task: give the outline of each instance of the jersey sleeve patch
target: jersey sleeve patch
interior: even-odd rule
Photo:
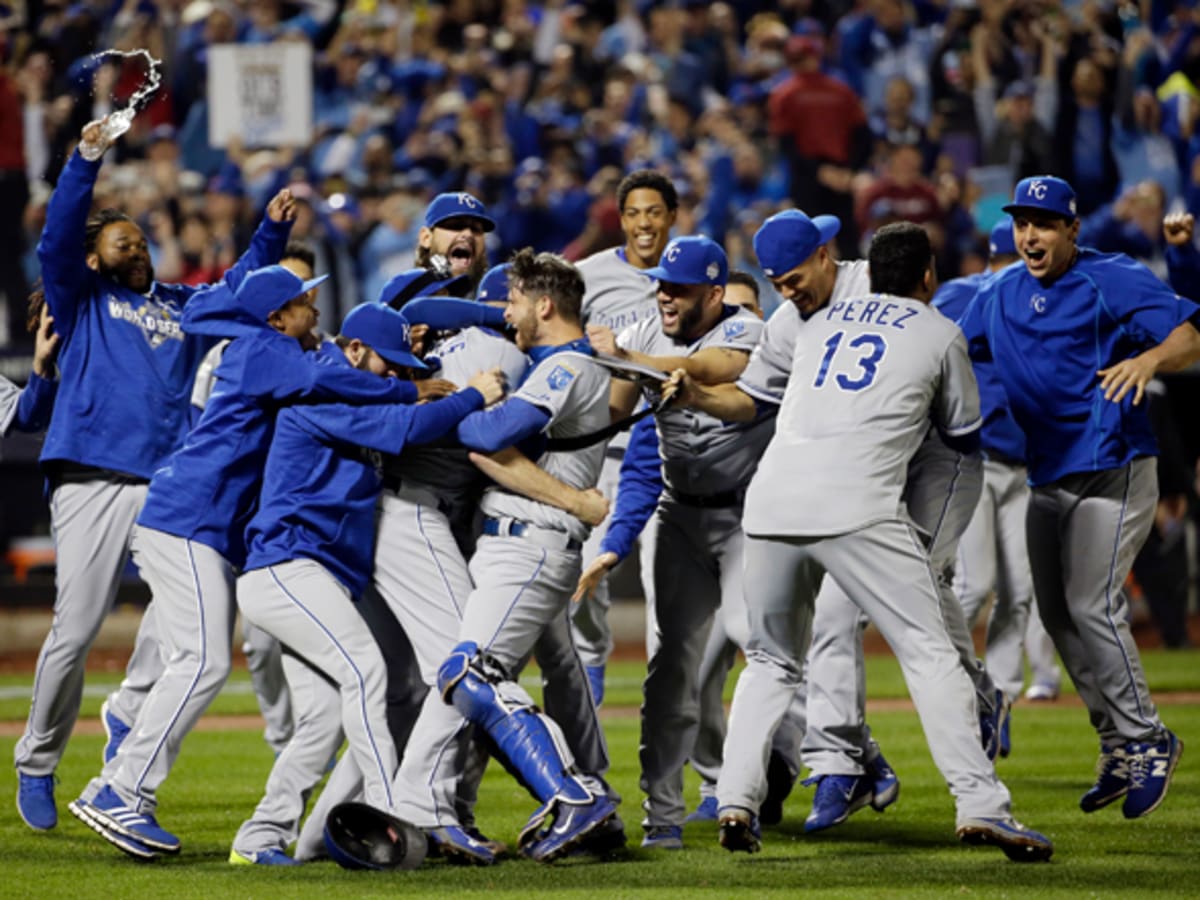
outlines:
[[[547,377],[547,384],[551,390],[558,391],[565,390],[577,376],[576,372],[568,366],[564,364],[557,364]]]

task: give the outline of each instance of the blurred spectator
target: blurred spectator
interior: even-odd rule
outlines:
[[[1154,181],[1147,180],[1125,189],[1114,203],[1105,205],[1083,218],[1078,239],[1080,244],[1105,252],[1127,254],[1144,263],[1165,280],[1167,274],[1164,256],[1165,244],[1162,232],[1162,222],[1165,211],[1165,194],[1161,185]]]
[[[896,77],[904,78],[912,87],[914,94],[914,114],[919,120],[928,121],[932,111],[932,90],[929,66],[936,44],[936,30],[918,24],[912,7],[903,0],[870,0],[868,13],[842,32],[840,59],[841,68],[852,88],[863,97],[865,107],[870,114],[881,113],[885,110],[885,95],[888,83]]]
[[[915,95],[911,82],[903,76],[895,76],[886,85],[882,109],[871,114],[869,124],[875,143],[875,155],[880,163],[890,145],[909,144],[919,148],[922,159],[922,171],[928,173],[932,171],[937,160],[938,144],[930,139],[925,122],[916,118],[913,111]]]
[[[844,83],[820,71],[824,43],[815,37],[795,36],[788,40],[787,54],[792,76],[772,90],[768,103],[770,132],[779,139],[781,151],[790,162],[792,199],[796,206],[809,215],[832,214],[843,220],[836,242],[841,255],[849,259],[858,253],[857,230],[854,226],[852,186],[856,169],[862,168],[869,152],[869,132],[863,107],[855,93]]]
[[[856,217],[865,256],[865,247],[878,227],[897,221],[908,221],[932,227],[940,234],[942,227],[942,210],[935,185],[921,175],[921,153],[918,146],[910,144],[899,144],[889,148],[883,174],[860,193],[856,205]]]

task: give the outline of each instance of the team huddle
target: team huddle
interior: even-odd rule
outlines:
[[[476,793],[489,757],[496,757],[538,804],[516,841],[518,853],[541,863],[627,844],[598,713],[611,641],[606,574],[639,543],[648,622],[640,749],[643,848],[682,850],[684,821],[713,820],[727,850],[756,852],[804,768],[816,789],[806,831],[835,827],[866,805],[881,811],[896,800],[900,782],[866,723],[862,630],[872,622],[897,655],[935,762],[954,796],[959,840],[996,846],[1015,862],[1049,860],[1053,841],[1017,821],[994,759],[1010,752],[1009,707],[1022,688],[1021,642],[1033,656],[1043,623],[1100,736],[1098,775],[1079,803],[1087,814],[1120,800],[1126,818],[1145,816],[1163,802],[1184,744],[1159,719],[1130,633],[1122,585],[1155,517],[1157,449],[1142,400],[1150,379],[1200,360],[1200,309],[1127,257],[1079,248],[1073,189],[1053,175],[1022,180],[992,237],[992,272],[939,287],[927,232],[903,221],[877,230],[864,260],[836,260],[828,248],[841,222],[791,209],[770,217],[753,237],[756,259],[785,302],[766,323],[756,312],[754,277],[730,270],[723,248],[705,236],[670,236],[679,200],[668,177],[639,169],[617,188],[625,244],[579,263],[529,249],[488,270],[484,237],[496,224],[471,194],[438,194],[426,210],[415,268],[392,277],[377,300],[353,308],[332,338],[319,334],[312,252],[287,240],[296,205],[286,189],[272,198],[246,252],[218,283],[198,288],[155,282],[145,235],[118,210],[91,211],[93,186],[110,139],[91,122],[53,191],[39,248],[45,300],[31,386],[0,393],[0,421],[47,432],[43,452],[57,556],[55,621],[39,657],[28,725],[15,750],[19,815],[34,830],[56,827],[55,771],[79,712],[86,658],[131,557],[152,593],[123,682],[104,704],[104,767],[67,806],[75,817],[124,853],[143,859],[181,852],[181,839],[158,822],[157,797],[185,739],[230,675],[236,614],[274,760],[261,801],[232,837],[231,864],[296,865],[328,857],[347,867],[413,868],[430,855],[486,866],[507,850],[475,826]],[[970,626],[994,588],[986,667],[975,655]],[[727,722],[721,695],[739,649],[746,659]],[[544,683],[540,708],[517,680],[532,658]],[[702,777],[700,800],[689,815],[683,775],[689,763]],[[337,759],[309,815],[308,799]]]

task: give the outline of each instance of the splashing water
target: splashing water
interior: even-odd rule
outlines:
[[[125,59],[143,57],[146,67],[146,79],[138,90],[131,97],[126,107],[113,111],[107,118],[102,129],[104,139],[110,142],[129,130],[139,105],[143,105],[153,93],[157,91],[161,83],[161,61],[156,59],[145,48],[131,51],[107,50],[94,54],[91,58],[101,64],[105,58],[114,57]]]

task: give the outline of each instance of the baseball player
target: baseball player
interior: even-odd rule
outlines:
[[[382,453],[399,453],[406,444],[428,444],[444,436],[468,413],[500,398],[504,386],[495,373],[476,373],[464,389],[438,402],[420,406],[386,405],[352,407],[341,404],[290,407],[279,415],[265,470],[259,508],[247,530],[248,553],[245,572],[238,581],[238,604],[244,616],[277,638],[318,676],[302,691],[293,683],[293,697],[309,695],[320,708],[328,705],[322,694],[340,695],[341,722],[360,773],[366,803],[390,812],[397,754],[385,721],[385,667],[382,652],[354,604],[369,582],[373,559],[376,507],[382,483]],[[344,371],[361,369],[382,377],[425,367],[410,351],[409,325],[402,315],[382,304],[368,303],[348,314],[335,349],[321,352]],[[276,798],[288,799],[268,783],[268,792],[251,822],[285,824],[294,836],[301,808],[265,809]],[[294,737],[273,768],[272,778],[293,766],[292,748],[308,744]],[[269,859],[251,861],[286,865],[284,836]]]
[[[234,293],[221,285],[193,299],[185,310],[181,325],[189,332],[232,338],[217,369],[217,386],[199,422],[181,447],[153,477],[133,538],[134,558],[153,592],[161,652],[167,663],[117,754],[70,809],[79,818],[124,852],[143,858],[179,851],[180,840],[156,824],[156,790],[169,773],[182,741],[224,683],[231,663],[235,571],[246,561],[243,533],[255,506],[277,409],[284,403],[336,401],[362,404],[416,400],[418,391],[409,383],[387,382],[342,366],[324,364],[304,354],[299,338],[309,335],[316,321],[311,292],[324,278],[303,282],[280,265],[251,272]]]
[[[469,569],[475,586],[466,603],[459,643],[438,671],[438,692],[454,709],[427,703],[416,726],[397,781],[398,814],[423,826],[436,825],[429,815],[453,810],[453,796],[443,796],[431,812],[428,791],[449,778],[416,785],[407,772],[414,748],[432,746],[440,736],[461,731],[464,718],[485,731],[542,804],[520,836],[521,851],[539,861],[551,861],[571,849],[616,813],[603,783],[578,774],[557,724],[537,711],[515,679],[520,667],[545,629],[566,627],[568,601],[579,574],[579,551],[589,528],[581,520],[547,504],[493,486],[485,494],[480,508],[485,516],[483,531]],[[459,439],[468,446],[491,454],[545,432],[551,440],[595,431],[608,424],[608,372],[587,357],[591,354],[578,317],[584,283],[578,271],[559,257],[524,250],[511,261],[506,319],[515,331],[517,346],[533,358],[534,367],[517,392],[493,410],[467,417],[458,428]],[[595,486],[604,448],[597,443],[580,451],[547,451],[538,456],[538,467],[578,490]],[[537,482],[525,471],[526,495],[538,495]],[[442,757],[440,767],[453,766],[453,760]]]
[[[642,787],[646,793],[643,848],[681,849],[684,815],[683,766],[691,754],[699,726],[699,667],[714,615],[726,620],[725,633],[743,640],[741,508],[746,482],[773,431],[773,415],[733,427],[693,410],[668,408],[657,415],[665,488],[658,502],[654,603],[656,636],[644,688],[641,743]],[[763,329],[762,321],[751,313],[723,303],[728,266],[723,249],[706,236],[674,238],[663,252],[659,265],[645,273],[658,280],[658,318],[643,319],[614,338],[610,330],[590,325],[588,334],[597,350],[671,368],[674,357],[712,381],[733,381],[741,373]],[[630,382],[614,380],[612,405],[626,415],[634,405],[636,387]]]
[[[979,505],[959,544],[954,571],[953,589],[962,606],[967,625],[971,630],[988,596],[995,590],[995,599],[987,622],[986,663],[990,675],[1011,701],[1019,696],[1024,678],[1022,645],[1030,646],[1034,684],[1043,683],[1057,670],[1051,647],[1048,660],[1036,654],[1040,641],[1025,639],[1042,629],[1036,612],[1031,615],[1033,589],[1025,543],[1025,519],[1029,495],[1026,470],[1023,463],[1025,438],[1009,411],[1004,392],[990,362],[973,363],[980,390],[983,423],[981,438],[984,454],[984,487]],[[992,228],[989,243],[989,271],[944,283],[934,297],[933,306],[953,321],[959,318],[985,278],[1017,261],[1010,217],[1006,216]],[[1011,748],[1007,718],[999,737],[999,755],[1007,756]]]
[[[622,246],[598,252],[578,263],[586,288],[581,315],[584,326],[601,325],[616,334],[642,320],[657,318],[656,282],[644,273],[658,264],[676,218],[679,195],[668,177],[650,169],[639,169],[626,176],[617,187],[617,201],[625,242]],[[607,618],[611,601],[607,580],[602,578],[585,602],[575,604],[572,619],[573,638],[585,665],[597,704],[602,702],[604,690],[604,668],[612,649],[612,637]],[[598,488],[606,497],[615,502],[620,466],[628,439],[624,434],[615,436],[608,446]],[[649,610],[652,606],[653,578],[653,525],[640,540],[641,581]],[[584,549],[584,559],[593,559],[600,555],[605,528],[594,529]],[[654,629],[648,622],[648,633]]]
[[[44,430],[50,419],[58,386],[58,375],[55,363],[61,338],[53,331],[53,318],[39,295],[35,295],[30,304],[30,325],[36,336],[32,369],[26,387],[20,388],[0,375],[0,438],[14,430],[33,433]]]
[[[25,823],[39,831],[55,827],[54,772],[78,714],[86,655],[113,601],[128,557],[132,526],[144,500],[149,479],[182,440],[188,426],[187,397],[197,365],[214,340],[206,336],[187,337],[178,325],[184,304],[198,288],[155,282],[145,237],[135,223],[117,210],[106,209],[89,218],[92,193],[103,155],[109,144],[98,121],[83,128],[79,147],[67,162],[48,205],[46,223],[38,248],[49,310],[62,343],[59,360],[61,383],[41,457],[48,481],[57,560],[55,621],[39,655],[28,724],[13,753],[19,781],[17,806]],[[249,270],[278,260],[291,225],[283,216],[287,192],[274,197],[246,253],[224,278],[235,289]]]
[[[1013,215],[1015,244],[1024,264],[1007,268],[982,287],[960,321],[975,359],[993,359],[1013,415],[1026,437],[1025,458],[1032,490],[1027,517],[1027,543],[1035,593],[1043,621],[1088,711],[1102,743],[1097,782],[1081,797],[1081,808],[1089,813],[1124,797],[1123,812],[1128,819],[1147,815],[1163,801],[1183,744],[1162,722],[1152,701],[1127,620],[1127,603],[1120,589],[1152,524],[1157,500],[1156,443],[1142,403],[1144,389],[1155,373],[1178,370],[1200,358],[1199,306],[1178,296],[1142,266],[1122,254],[1102,254],[1076,245],[1079,227],[1073,188],[1059,177],[1041,176],[1020,180],[1007,211]]]
[[[154,608],[151,604],[140,624],[122,682],[115,691],[109,694],[101,706],[101,720],[107,736],[102,759],[106,764],[117,752],[165,665],[157,637]],[[290,739],[293,727],[290,702],[282,670],[279,643],[252,626],[243,622],[243,648],[254,692],[265,722],[264,739],[277,755]],[[198,366],[191,394],[190,418],[193,427],[197,424],[215,386],[215,373],[230,339],[226,338],[212,347]],[[298,242],[288,242],[278,263],[305,282],[314,279],[314,254],[307,246]],[[317,331],[294,336],[305,350],[315,349],[318,343]],[[313,292],[310,303],[319,322],[319,313]]]
[[[768,744],[799,684],[814,600],[823,574],[829,573],[880,629],[901,663],[935,760],[957,801],[957,834],[966,843],[993,843],[1017,860],[1047,859],[1053,850],[1049,839],[1018,824],[1009,813],[1010,797],[981,748],[972,685],[944,628],[936,583],[924,545],[902,513],[901,496],[907,468],[932,420],[949,445],[968,453],[977,445],[978,399],[963,340],[951,323],[910,296],[928,300],[935,282],[927,233],[907,223],[882,227],[872,241],[869,258],[873,295],[824,304],[813,291],[805,264],[824,236],[817,221],[784,212],[768,220],[756,236],[756,251],[767,274],[796,309],[794,355],[773,362],[765,339],[736,385],[700,386],[682,372],[671,379],[682,387],[682,400],[729,421],[747,421],[758,415],[757,405],[778,397],[762,387],[786,382],[774,437],[754,475],[745,501],[746,593],[751,635],[745,669],[735,691],[718,791],[722,846],[754,852],[760,847],[755,816],[764,793]],[[822,473],[819,480],[795,478],[797,470]]]
[[[418,233],[418,245],[415,258],[417,266],[437,272],[440,277],[464,276],[469,280],[465,290],[468,296],[474,291],[488,267],[484,234],[494,230],[495,224],[480,200],[466,192],[440,193],[427,206],[422,226]]]

